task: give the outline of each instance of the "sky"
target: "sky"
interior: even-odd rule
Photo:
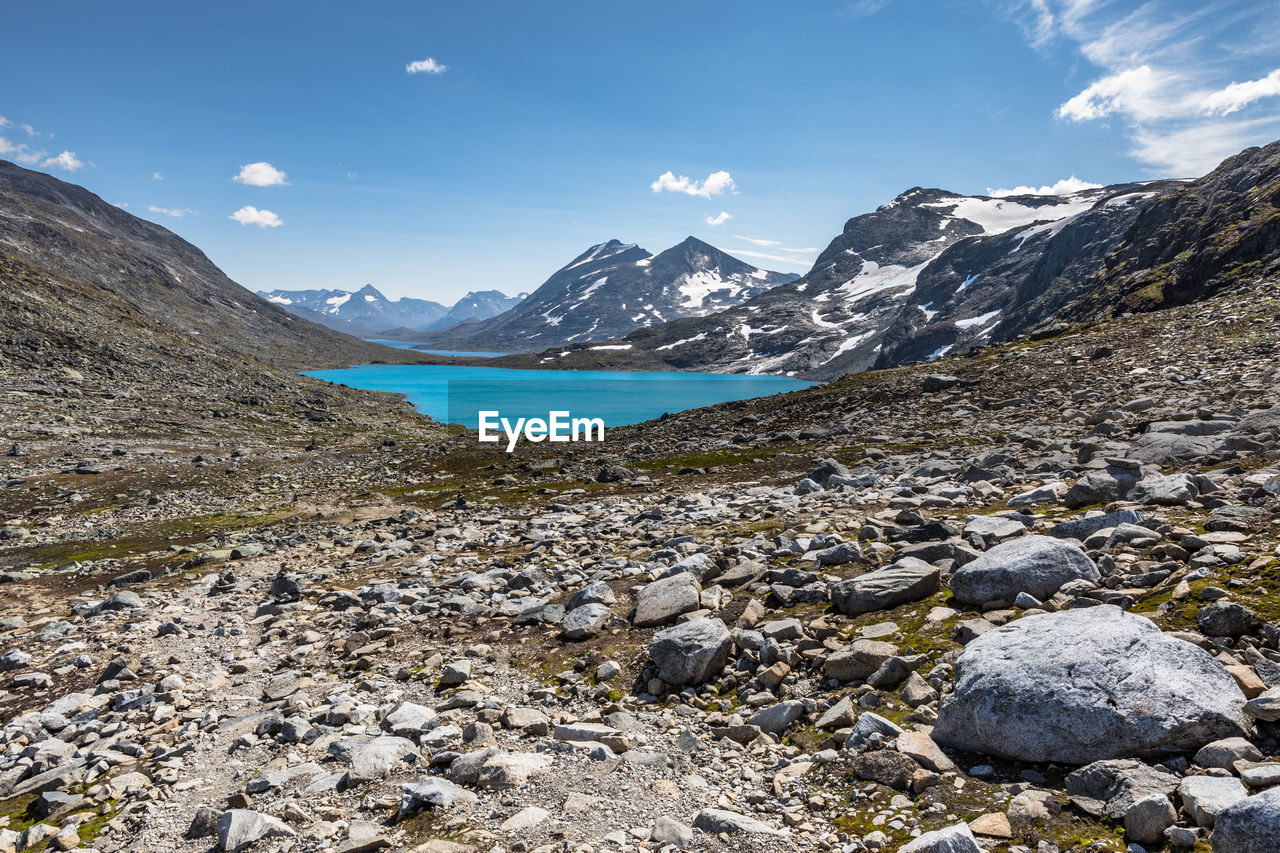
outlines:
[[[778,3],[772,0],[349,2],[194,3],[67,0],[10,5],[0,71],[0,156],[71,181],[194,242],[234,279],[253,290],[376,287],[391,297],[412,296],[450,303],[471,290],[529,291],[592,244],[615,238],[658,252],[692,234],[760,267],[802,274],[850,217],[872,210],[915,185],[974,194],[1201,175],[1241,148],[1280,140],[1280,4],[1272,0],[1109,2],[1105,0],[854,0]]]

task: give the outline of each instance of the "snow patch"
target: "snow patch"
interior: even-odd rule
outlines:
[[[873,261],[864,259],[862,268],[858,275],[836,288],[848,302],[887,290],[903,288],[914,288],[919,274],[930,261],[911,267],[906,267],[894,264],[883,266]]]
[[[673,343],[657,347],[657,351],[668,350],[691,343],[701,341],[706,339],[706,332],[700,332],[695,336],[677,341]]]
[[[603,350],[629,350],[634,346],[631,344],[627,344],[625,345],[599,345],[590,347],[590,350],[594,351]]]
[[[998,234],[1039,221],[1056,221],[1083,213],[1095,205],[1091,199],[1069,195],[1067,202],[1033,207],[1016,202],[992,198],[966,197],[938,202],[926,203],[921,206],[939,209],[948,209],[951,215],[975,223],[982,228],[985,235]]]
[[[978,326],[982,326],[1003,312],[1001,308],[977,317],[955,321],[954,325],[959,328],[966,329]]]

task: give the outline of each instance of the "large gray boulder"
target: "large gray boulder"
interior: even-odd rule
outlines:
[[[1101,576],[1095,564],[1080,548],[1062,540],[1050,537],[1032,535],[1015,539],[996,546],[975,560],[957,569],[951,579],[951,588],[957,600],[970,605],[981,605],[991,601],[1011,602],[1023,591],[1043,602],[1067,582],[1080,579],[1096,582]]]
[[[1220,439],[1212,436],[1192,436],[1161,432],[1150,432],[1140,437],[1125,454],[1127,458],[1150,464],[1169,466],[1196,461],[1215,452],[1220,443]]]
[[[662,630],[652,637],[648,651],[659,671],[659,678],[666,683],[676,685],[697,685],[708,681],[723,670],[732,646],[731,634],[720,619],[700,618]]]
[[[784,836],[790,834],[785,831],[775,829],[754,817],[716,808],[705,808],[695,814],[693,821],[694,827],[710,834],[716,835],[721,833],[734,834],[740,833],[771,836]]]
[[[1158,756],[1195,750],[1212,741],[1247,733],[1251,725],[1243,711],[1244,695],[1220,662],[1193,644],[1163,634],[1152,622],[1110,605],[1025,617],[970,641],[957,662],[955,691],[942,703],[933,736],[942,745],[1024,761],[1082,764],[1109,758]]]
[[[1280,438],[1280,404],[1268,409],[1255,412],[1240,420],[1235,426],[1234,431],[1238,433],[1249,435],[1259,435],[1267,432]]]
[[[223,813],[218,820],[216,828],[219,848],[227,853],[239,853],[246,850],[260,840],[280,837],[295,836],[295,831],[282,821],[274,817],[250,809],[232,809]]]
[[[925,833],[898,849],[897,853],[981,853],[982,848],[978,844],[968,825],[964,821],[944,828]]]
[[[1210,839],[1213,853],[1273,853],[1280,848],[1280,788],[1274,788],[1239,801],[1218,813]]]
[[[914,558],[904,558],[891,566],[834,584],[831,589],[831,598],[837,609],[848,615],[855,615],[893,607],[905,603],[925,598],[938,592],[941,588],[940,571],[937,567]]]
[[[611,616],[611,609],[603,603],[589,603],[578,607],[568,612],[561,624],[562,630],[566,638],[570,640],[583,640],[594,636],[600,632]]]
[[[681,572],[653,581],[638,591],[634,623],[638,627],[647,627],[660,625],[675,619],[678,615],[698,609],[700,605],[701,586],[697,576],[690,572]]]

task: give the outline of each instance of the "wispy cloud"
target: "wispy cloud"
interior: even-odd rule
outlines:
[[[1096,69],[1087,85],[1056,108],[1056,118],[1072,123],[1113,121],[1130,140],[1129,154],[1157,175],[1195,176],[1211,170],[1226,154],[1280,137],[1280,116],[1272,99],[1280,95],[1280,68],[1275,68],[1275,40],[1280,31],[1280,6],[1240,0],[1215,0],[1191,6],[1164,0],[1149,0],[1135,7],[1106,0],[986,0],[999,13],[1016,24],[1034,47],[1047,51],[1067,45]]]
[[[731,214],[725,211],[721,211],[718,215],[714,216],[707,215],[705,218],[706,223],[710,226],[719,226],[734,218]]]
[[[56,156],[50,157],[43,161],[41,165],[47,168],[53,168],[69,172],[74,172],[84,167],[85,164],[77,158],[73,151],[64,150]]]
[[[729,172],[724,170],[711,173],[704,181],[698,181],[682,175],[678,177],[671,171],[667,171],[651,184],[651,190],[656,193],[666,191],[708,198],[728,192],[736,192],[735,184]]]
[[[777,241],[764,239],[754,238],[736,234],[732,235],[737,239],[763,247],[777,246],[781,246],[781,241]]]
[[[805,266],[810,265],[812,261],[799,257],[791,257],[769,253],[759,252],[752,250],[740,250],[732,250],[733,255],[757,259],[768,260],[793,266]]]
[[[433,57],[428,58],[411,62],[406,65],[406,72],[412,74],[418,74],[423,73],[437,75],[443,73],[449,67],[438,62]]]
[[[151,180],[156,181],[160,181],[164,180],[164,176],[158,171],[153,171],[151,176]]]
[[[153,205],[148,208],[150,212],[157,213],[176,218],[182,218],[188,215],[198,215],[198,211],[190,209],[179,209],[159,207]]]
[[[232,180],[245,185],[260,187],[288,185],[287,176],[285,172],[264,161],[260,161],[242,166],[240,171]]]
[[[283,220],[276,214],[269,210],[261,210],[252,206],[245,206],[231,214],[229,218],[245,226],[251,226],[259,228],[274,228],[283,225]]]
[[[1038,187],[1028,186],[1016,186],[1012,188],[987,188],[987,195],[991,197],[1003,197],[1021,195],[1068,195],[1090,189],[1098,189],[1103,185],[1082,180],[1073,175],[1071,177],[1057,181],[1053,184]]]
[[[24,143],[15,143],[4,137],[0,136],[0,156],[11,158],[14,161],[23,165],[37,165],[47,156],[47,152],[41,149],[33,149]]]

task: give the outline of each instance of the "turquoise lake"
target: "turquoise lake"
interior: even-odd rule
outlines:
[[[484,352],[422,349],[417,351],[438,355],[460,357],[470,357],[489,358],[503,356],[509,353],[497,352]],[[368,341],[397,349],[413,349],[422,345],[418,343],[383,339],[364,339]]]
[[[503,418],[546,417],[550,411],[568,411],[572,417],[602,418],[608,427],[632,424],[692,408],[798,390],[814,383],[783,377],[671,372],[549,371],[434,365],[366,365],[352,368],[308,371],[305,375],[362,389],[403,393],[421,412],[437,420],[477,428],[480,411],[498,411]]]

